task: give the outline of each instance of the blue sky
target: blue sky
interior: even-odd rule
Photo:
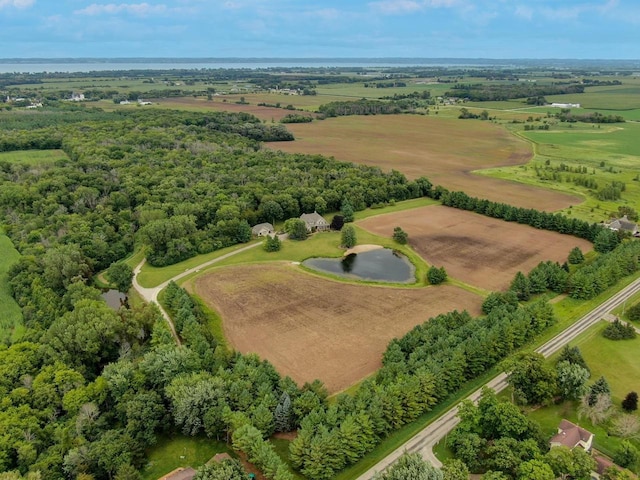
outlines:
[[[640,59],[640,0],[326,0],[115,0],[0,0],[0,58],[31,57],[356,57],[561,58]]]

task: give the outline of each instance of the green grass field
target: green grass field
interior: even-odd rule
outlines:
[[[5,161],[11,163],[23,163],[32,166],[36,166],[53,164],[55,161],[68,158],[62,150],[27,150],[21,151],[4,152],[0,153],[0,162]]]
[[[633,340],[614,341],[602,338],[602,332],[606,326],[605,322],[601,322],[583,334],[570,345],[580,347],[581,352],[591,371],[590,384],[604,375],[611,388],[613,404],[619,409],[622,400],[630,390],[637,390],[640,383],[640,365],[637,361],[638,352],[640,348],[640,337]],[[594,444],[597,449],[611,456],[620,445],[622,439],[608,434],[605,425],[594,425],[586,418],[578,418],[578,402],[567,401],[560,404],[537,409],[529,413],[530,417],[540,423],[545,434],[550,436],[556,432],[557,426],[561,419],[565,418],[584,427],[595,434]],[[633,443],[640,449],[640,439],[634,439]]]
[[[566,124],[554,125],[550,131],[522,131],[519,125],[510,127],[516,134],[532,142],[535,154],[533,159],[526,165],[514,167],[501,167],[477,171],[474,173],[505,179],[512,180],[553,189],[583,197],[585,201],[566,210],[563,213],[594,222],[604,221],[621,205],[628,205],[636,210],[640,210],[640,181],[638,181],[638,165],[640,165],[640,145],[637,141],[640,135],[640,123],[628,123],[596,126],[591,124]],[[595,192],[569,181],[574,174],[568,172],[562,173],[565,181],[558,181],[551,178],[538,176],[538,172],[550,174],[551,170],[560,168],[563,164],[572,168],[585,167],[588,172],[581,177],[596,180],[600,188],[614,181],[625,183],[625,189],[619,201],[598,200]]]
[[[22,316],[20,308],[11,295],[8,283],[7,273],[12,264],[17,261],[20,255],[4,232],[0,228],[0,250],[3,254],[0,258],[0,343],[7,343],[18,338],[23,331]]]
[[[217,453],[227,453],[235,457],[236,456],[224,441],[218,441],[203,437],[185,437],[180,435],[173,437],[160,437],[156,445],[147,452],[148,461],[141,473],[143,480],[155,480],[179,467],[191,467],[196,468],[203,465]]]

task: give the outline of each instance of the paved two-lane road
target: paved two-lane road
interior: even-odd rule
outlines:
[[[420,452],[424,458],[439,468],[443,464],[434,456],[432,448],[450,431],[456,426],[459,421],[457,417],[458,407],[453,407],[400,447],[394,451],[358,478],[358,480],[368,480],[373,478],[374,474],[385,469],[394,462],[405,452]],[[553,354],[603,318],[608,313],[616,307],[620,305],[640,290],[640,278],[604,302],[552,339],[536,350],[547,357]],[[498,392],[507,387],[506,374],[502,373],[484,385]],[[479,398],[482,389],[479,389],[467,398],[475,401]]]

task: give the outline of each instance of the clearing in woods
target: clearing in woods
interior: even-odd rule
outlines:
[[[592,244],[586,240],[571,236],[492,218],[471,212],[443,206],[430,206],[367,218],[358,222],[358,226],[379,235],[390,237],[396,225],[402,228],[409,234],[409,243],[420,256],[431,265],[444,266],[449,276],[475,286],[494,291],[507,289],[519,270],[526,274],[541,261],[553,260],[563,263],[572,248],[577,246],[584,252],[592,250]]]
[[[400,171],[410,179],[426,176],[435,185],[441,185],[451,190],[461,190],[470,195],[527,208],[550,211],[566,208],[582,201],[579,197],[514,182],[474,175],[472,171],[491,167],[523,165],[529,161],[533,154],[530,144],[508,132],[504,127],[487,122],[440,118],[416,115],[374,115],[341,117],[303,124],[288,124],[287,128],[295,135],[296,141],[290,142],[267,143],[270,148],[296,153],[323,154],[344,161],[377,166],[386,171],[393,169]]]
[[[467,310],[474,315],[480,314],[481,297],[457,287],[447,285],[424,288],[383,287],[342,283],[307,273],[290,263],[279,263],[243,265],[219,268],[192,281],[195,293],[221,315],[225,336],[235,349],[243,353],[256,353],[271,362],[281,374],[290,376],[300,384],[320,378],[332,393],[342,390],[380,368],[382,354],[390,340],[403,335],[415,326],[438,314],[448,312],[454,309]]]

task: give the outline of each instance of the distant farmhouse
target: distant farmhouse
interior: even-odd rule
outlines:
[[[581,104],[577,103],[553,103],[549,106],[553,107],[560,108],[581,108]]]
[[[640,229],[636,223],[630,221],[626,215],[618,219],[614,219],[607,223],[605,222],[603,225],[613,231],[618,231],[629,232],[632,236],[636,237],[640,237]]]
[[[301,214],[300,219],[304,221],[306,225],[307,231],[311,232],[316,231],[322,231],[329,230],[330,224],[320,215],[315,211],[310,214]]]
[[[558,433],[551,438],[550,442],[550,446],[553,447],[565,446],[571,449],[578,447],[583,448],[587,453],[591,448],[594,436],[595,435],[585,429],[580,427],[565,419],[563,419],[558,426]]]
[[[252,234],[260,237],[273,235],[274,233],[274,228],[272,224],[268,223],[261,223],[252,227]]]
[[[70,100],[73,101],[84,101],[85,99],[85,97],[83,93],[77,93],[73,92]]]

